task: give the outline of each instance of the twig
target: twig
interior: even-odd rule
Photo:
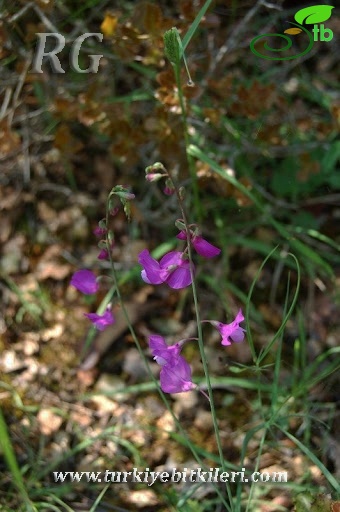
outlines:
[[[25,82],[26,76],[32,60],[32,56],[30,55],[28,59],[26,59],[25,65],[23,70],[19,77],[19,78],[15,91],[13,95],[12,107],[9,111],[8,116],[8,122],[9,128],[12,124],[13,118],[14,117],[14,113],[19,104],[18,100],[22,89]]]
[[[5,93],[4,99],[1,107],[0,114],[0,120],[2,120],[6,115],[7,110],[10,100],[12,91],[13,90],[8,87],[7,86]]]

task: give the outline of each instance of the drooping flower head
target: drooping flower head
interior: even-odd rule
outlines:
[[[76,289],[85,294],[93,294],[97,292],[99,288],[99,286],[97,282],[96,277],[91,271],[84,269],[85,270],[80,270],[74,273],[71,280],[70,284],[76,288]]]
[[[211,324],[218,329],[222,337],[221,344],[225,346],[231,345],[232,342],[238,343],[244,340],[246,330],[242,328],[239,324],[244,321],[244,317],[241,308],[232,323],[228,324],[224,324],[217,321],[205,320],[202,322],[207,322]]]
[[[206,258],[212,258],[219,255],[221,251],[218,247],[214,246],[202,237],[197,230],[195,231],[190,230],[190,240],[192,245],[198,254]],[[178,239],[183,240],[187,240],[186,230],[181,230],[177,237]]]
[[[84,314],[92,323],[98,330],[102,331],[109,325],[114,324],[115,320],[111,311],[108,307],[104,313],[104,314],[100,315],[96,313],[86,313]]]
[[[147,249],[144,249],[139,255],[138,261],[143,267],[141,274],[142,279],[149,284],[158,284],[165,283],[174,289],[179,289],[184,288],[190,285],[192,281],[190,269],[190,263],[183,253],[176,251],[172,251],[164,255],[159,262],[152,257]]]

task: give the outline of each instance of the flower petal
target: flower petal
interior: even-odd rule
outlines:
[[[179,232],[177,236],[176,234],[176,238],[182,240],[186,240],[187,238],[186,232],[183,230]]]
[[[152,257],[147,249],[145,249],[139,254],[138,261],[144,268],[141,273],[142,279],[146,282],[150,284],[162,284],[163,280],[160,275],[160,264]]]
[[[234,331],[230,336],[232,340],[233,341],[237,343],[241,342],[244,340],[245,334],[244,335],[245,330],[239,327],[235,330]]]
[[[181,356],[179,356],[177,363],[174,365],[167,364],[162,367],[160,374],[160,380],[161,388],[163,392],[170,393],[176,393],[188,391],[194,388],[195,386],[192,381],[191,374],[191,369],[189,365],[185,359]]]
[[[215,246],[211,244],[200,236],[195,236],[192,240],[192,244],[197,253],[202,256],[208,258],[212,258],[220,254],[221,250]]]
[[[190,285],[192,281],[191,277],[190,268],[183,266],[181,266],[172,272],[166,281],[169,286],[174,289],[181,289],[186,287]]]
[[[85,269],[84,270],[80,270],[74,273],[71,280],[70,284],[81,292],[85,294],[93,294],[97,292],[99,288],[99,286],[96,280],[96,276],[90,271]]]
[[[231,345],[231,341],[229,341],[229,336],[224,337],[223,335],[221,343],[223,346],[227,346]]]
[[[98,330],[102,331],[109,325],[113,324],[115,320],[109,308],[108,308],[103,315],[100,315],[96,313],[89,313],[84,315],[92,322],[92,323]]]
[[[174,345],[168,345],[163,337],[159,335],[149,335],[149,345],[153,356],[157,363],[162,366],[166,364],[176,364],[178,358],[180,353],[181,348],[178,342]]]
[[[241,309],[240,309],[237,314],[235,319],[234,322],[238,324],[242,322],[245,318],[244,317]]]
[[[108,260],[109,258],[109,254],[107,250],[108,249],[101,249],[101,250],[97,258],[100,260]]]
[[[170,252],[164,255],[161,259],[159,263],[159,264],[162,269],[166,269],[169,266],[176,266],[181,265],[182,261],[182,253],[178,251],[170,251]]]

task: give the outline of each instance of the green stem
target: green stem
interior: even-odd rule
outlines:
[[[186,229],[187,245],[188,254],[190,265],[191,284],[193,295],[194,305],[197,325],[198,337],[198,344],[199,348],[204,372],[206,381],[210,407],[211,411],[215,437],[221,464],[222,471],[226,471],[222,445],[219,430],[212,389],[207,361],[205,356],[202,327],[199,307],[197,290],[195,280],[193,263],[190,230],[183,203],[179,190],[170,173],[169,176],[172,182],[181,212],[182,219]],[[226,486],[229,500],[232,508],[232,497],[229,485]]]
[[[200,202],[198,184],[196,170],[195,160],[192,155],[188,151],[190,144],[190,138],[188,128],[187,113],[181,80],[180,73],[180,65],[175,63],[173,66],[180,105],[183,126],[185,147],[186,155],[188,166],[192,181],[193,195],[194,208],[197,220],[200,223],[202,220],[202,212]]]

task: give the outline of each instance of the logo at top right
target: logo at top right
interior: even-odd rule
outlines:
[[[250,42],[250,50],[258,57],[269,60],[292,60],[301,57],[307,53],[312,49],[314,42],[318,41],[327,42],[331,41],[333,37],[333,31],[325,26],[323,22],[327,21],[331,16],[334,6],[326,5],[313,5],[300,10],[295,14],[294,18],[297,23],[291,22],[289,23],[294,26],[284,31],[284,34],[274,33],[268,33],[257,36]],[[290,36],[296,36],[302,32],[308,36],[308,45],[306,49],[298,54],[286,56],[281,56],[277,54],[288,50],[292,47],[293,41]],[[268,37],[285,39],[286,45],[279,48],[273,48],[267,42]],[[275,52],[276,54],[272,55],[263,52]],[[305,26],[313,25],[313,28]]]

